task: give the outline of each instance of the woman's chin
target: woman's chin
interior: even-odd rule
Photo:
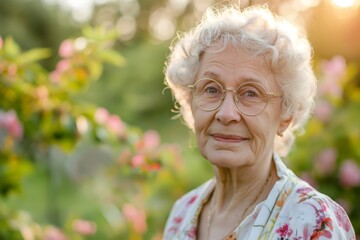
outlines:
[[[227,168],[236,168],[248,166],[253,164],[253,161],[249,160],[251,159],[247,157],[239,157],[239,155],[235,156],[234,155],[228,156],[230,154],[224,154],[221,156],[212,156],[208,158],[207,158],[210,163],[216,167]]]

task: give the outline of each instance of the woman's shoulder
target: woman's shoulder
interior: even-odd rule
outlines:
[[[164,234],[164,239],[177,239],[174,237],[185,234],[190,239],[195,233],[196,226],[192,226],[194,221],[198,214],[201,209],[202,203],[206,198],[207,194],[211,189],[213,185],[213,180],[210,180],[196,188],[190,191],[178,199],[175,203],[172,209],[169,217],[166,224]]]
[[[340,214],[346,214],[346,213],[341,206],[327,195],[320,192],[306,182],[296,177],[296,178],[290,180],[291,184],[294,186],[292,192],[289,197],[288,204],[292,207],[304,208],[305,206],[309,206],[310,209],[318,209],[317,213],[321,212],[325,214],[329,214],[333,213]]]
[[[195,203],[202,200],[209,191],[213,183],[213,179],[211,179],[199,186],[186,193],[177,200],[174,205],[174,208],[186,208],[193,205]]]
[[[328,196],[320,192],[305,182],[295,177],[289,180],[292,191],[288,195],[280,212],[276,221],[275,232],[280,237],[283,235],[294,235],[292,234],[302,235],[303,239],[308,239],[308,237],[318,239],[326,238],[335,239],[355,239],[354,231],[350,221],[346,213],[342,207]]]

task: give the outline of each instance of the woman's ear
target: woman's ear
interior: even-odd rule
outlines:
[[[288,128],[292,121],[292,116],[289,116],[282,118],[280,121],[278,129],[277,134],[278,135],[281,137],[283,136],[283,132],[285,132],[287,128]]]

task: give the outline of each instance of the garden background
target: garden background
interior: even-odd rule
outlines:
[[[173,203],[181,195],[200,184],[211,176],[211,167],[198,154],[192,134],[176,116],[170,91],[164,89],[163,69],[171,41],[177,33],[191,28],[198,20],[205,8],[221,1],[187,0],[0,0],[0,239],[12,240],[23,239],[27,240],[44,239],[53,240],[76,239],[161,239],[165,221]],[[348,213],[358,236],[360,229],[360,0],[272,0],[267,2],[271,9],[303,28],[314,47],[314,68],[319,80],[319,89],[316,107],[304,133],[297,138],[296,145],[286,161],[298,175],[341,204]],[[242,7],[265,3],[265,1],[241,1]]]

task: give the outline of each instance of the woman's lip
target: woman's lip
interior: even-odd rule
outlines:
[[[213,134],[209,134],[216,140],[221,141],[238,142],[246,140],[248,140],[249,139],[238,135],[228,134],[215,133]]]

